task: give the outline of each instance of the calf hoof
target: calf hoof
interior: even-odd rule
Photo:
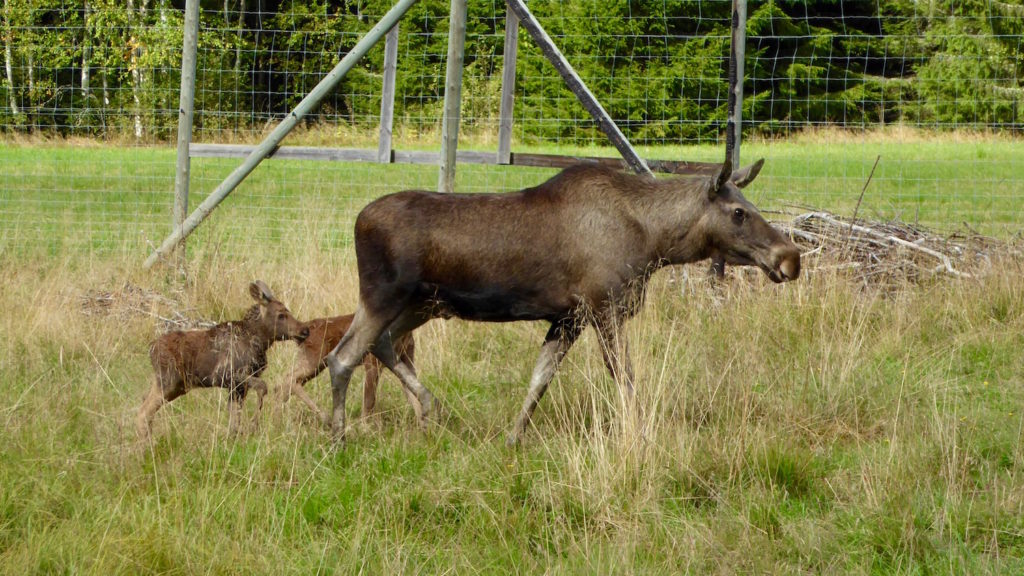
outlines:
[[[136,423],[136,431],[139,439],[145,441],[149,440],[151,435],[151,431],[148,423],[143,420],[138,420]]]

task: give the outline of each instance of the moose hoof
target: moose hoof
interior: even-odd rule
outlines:
[[[339,423],[335,422],[330,426],[331,434],[332,438],[336,443],[343,444],[345,440],[346,431],[346,427],[344,423]]]
[[[520,442],[520,436],[518,432],[511,432],[506,438],[505,445],[509,448],[515,448],[519,446]]]

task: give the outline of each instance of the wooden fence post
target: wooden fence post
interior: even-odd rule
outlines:
[[[439,180],[438,187],[439,192],[453,192],[455,185],[456,160],[461,109],[461,97],[467,12],[467,0],[450,0],[450,18],[443,117]]]
[[[399,27],[397,23],[388,33],[385,40],[385,51],[382,90],[380,128],[378,154],[378,163],[390,163],[392,159],[392,144],[395,92],[397,65],[399,31]]]
[[[274,152],[287,134],[311,111],[317,107],[323,98],[332,93],[351,68],[398,22],[417,0],[399,0],[374,27],[370,29],[328,74],[312,89],[278,125],[246,158],[200,205],[192,214],[165,239],[161,245],[143,264],[148,269],[191,233],[262,161]]]
[[[188,215],[188,202],[190,171],[190,159],[189,152],[193,123],[195,80],[199,16],[199,0],[186,0],[181,73],[177,143],[177,155],[175,179],[175,192],[172,214],[173,226],[180,227]]]
[[[518,46],[518,35],[519,19],[511,9],[506,9],[503,65],[498,144],[497,163],[503,165],[511,164],[511,144],[513,120],[515,83]]]

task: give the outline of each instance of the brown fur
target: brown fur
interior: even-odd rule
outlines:
[[[150,358],[155,374],[154,382],[138,412],[137,431],[141,437],[148,438],[155,413],[165,404],[195,388],[220,387],[228,389],[230,394],[229,415],[229,431],[236,434],[242,404],[250,388],[257,393],[258,403],[253,422],[257,423],[267,389],[266,385],[260,378],[267,365],[266,352],[274,342],[287,339],[303,340],[309,332],[270,291],[264,283],[257,281],[250,285],[250,294],[258,304],[248,309],[242,320],[222,323],[205,330],[175,331],[162,335],[150,347]]]
[[[400,192],[377,199],[361,211],[354,226],[361,301],[350,330],[328,358],[334,394],[333,430],[341,437],[344,433],[344,403],[351,371],[371,348],[420,401],[413,406],[421,420],[429,411],[434,397],[390,350],[391,342],[434,317],[455,317],[485,321],[545,320],[551,323],[523,407],[510,441],[514,442],[523,430],[564,354],[587,324],[594,325],[602,341],[606,365],[621,387],[625,401],[633,397],[632,375],[626,339],[619,327],[641,305],[648,279],[659,267],[707,259],[762,268],[774,282],[789,280],[799,276],[799,250],[790,240],[768,224],[738,190],[755,178],[762,162],[734,173],[726,164],[717,176],[655,179],[631,175],[595,165],[574,165],[533,189],[501,194],[441,194],[419,191]]]
[[[303,385],[321,373],[327,365],[326,356],[340,341],[349,328],[353,319],[352,314],[315,319],[302,323],[308,331],[308,337],[298,345],[299,355],[284,387],[282,400],[286,402],[293,393],[318,415],[320,419],[326,421],[326,415],[315,403],[305,390]],[[363,362],[365,372],[362,413],[363,418],[373,414],[376,402],[376,392],[382,366],[381,362],[372,354],[368,354]],[[412,367],[414,361],[414,342],[412,334],[408,334],[396,343],[396,353]]]

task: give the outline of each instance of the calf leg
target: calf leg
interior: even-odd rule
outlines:
[[[373,414],[375,409],[377,386],[380,376],[380,372],[381,362],[374,356],[368,354],[363,364],[365,372],[363,394],[363,402],[361,412],[361,418],[367,418]]]
[[[162,385],[160,376],[154,378],[152,385],[146,395],[136,417],[136,426],[139,437],[145,440],[150,438],[151,424],[156,412],[165,404],[185,393],[181,382],[173,381],[167,385]]]
[[[266,384],[262,379],[253,377],[248,381],[248,388],[257,394],[257,405],[256,410],[252,419],[252,426],[255,430],[259,427],[260,417],[264,402],[264,398],[268,392],[268,388]]]
[[[387,367],[374,355],[367,357],[364,366],[366,373],[364,387],[363,407],[361,416],[365,418],[373,415],[376,401],[376,395],[382,367]],[[403,384],[401,388],[410,405],[414,407],[420,402],[413,393]],[[411,354],[398,353],[399,361],[404,362],[415,375],[415,368]]]
[[[306,391],[304,385],[310,380],[316,377],[326,366],[326,361],[322,361],[319,365],[313,366],[311,370],[306,363],[294,369],[288,381],[287,385],[283,387],[282,398],[282,404],[288,401],[292,393],[296,396],[313,411],[322,422],[326,421],[327,416],[317,405]]]
[[[230,390],[229,397],[229,436],[234,437],[237,435],[242,406],[245,398],[247,389],[244,385],[236,385]]]
[[[545,393],[548,386],[564,356],[580,334],[581,329],[575,321],[564,321],[552,325],[547,334],[532,375],[527,395],[513,429],[506,441],[507,445],[512,446],[518,443],[519,439],[528,426],[533,413],[539,401]]]
[[[416,374],[414,359],[414,339],[411,332],[408,332],[400,338],[394,340],[394,348],[400,361],[406,365],[411,370],[413,374]],[[408,388],[403,385],[402,389],[410,404],[413,407],[418,400],[415,396]]]

